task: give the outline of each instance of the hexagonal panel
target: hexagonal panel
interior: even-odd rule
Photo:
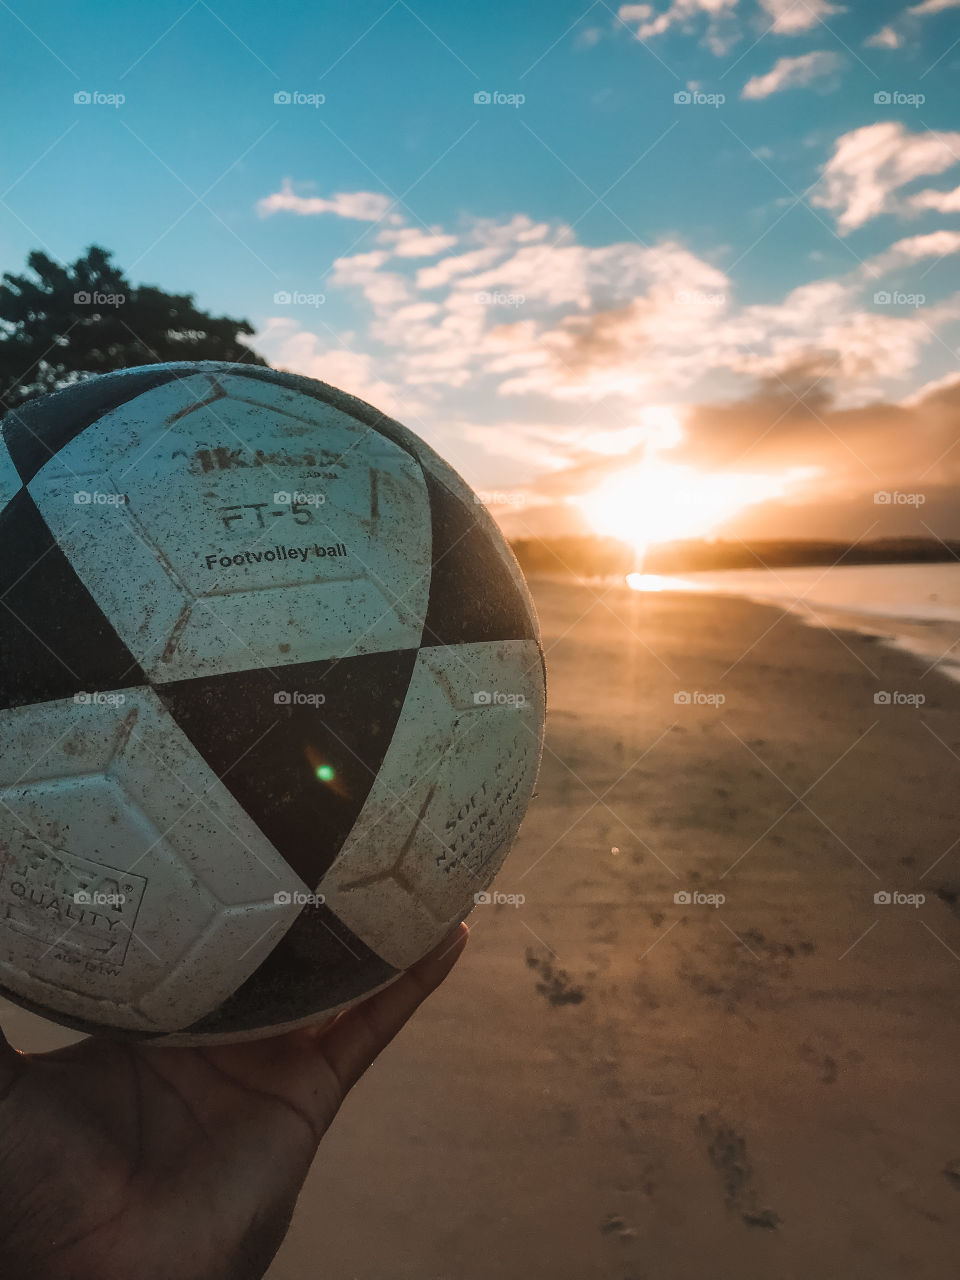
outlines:
[[[3,712],[0,722],[0,981],[11,991],[70,1016],[145,1031],[166,1031],[185,1026],[217,1006],[258,966],[299,913],[296,903],[275,904],[276,891],[308,891],[208,768],[149,689],[130,689]]]
[[[46,464],[30,484],[30,493],[82,581],[153,682],[407,647],[418,644],[429,591],[431,539],[429,502],[421,468],[407,452],[341,411],[285,388],[225,374],[200,374],[147,391],[87,428]]]

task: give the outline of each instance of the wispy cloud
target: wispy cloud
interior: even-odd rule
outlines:
[[[946,213],[960,213],[960,186],[951,190],[943,191],[932,189],[927,189],[912,195],[906,200],[906,208],[912,212],[921,212],[931,210]]]
[[[751,78],[745,85],[741,96],[746,99],[763,99],[783,90],[804,87],[830,76],[843,65],[843,59],[836,52],[816,51],[793,57],[781,57],[769,72]]]
[[[724,53],[739,36],[739,32],[730,24],[737,8],[738,0],[674,0],[668,7],[658,13],[650,3],[620,5],[618,15],[624,23],[636,26],[636,38],[645,41],[664,34],[674,26],[691,32],[706,19],[705,43],[717,54]]]
[[[303,216],[312,216],[330,213],[346,219],[375,222],[385,217],[389,212],[394,202],[390,197],[381,193],[365,191],[337,193],[329,197],[309,196],[299,196],[293,190],[292,185],[288,180],[283,183],[281,190],[263,198],[258,202],[257,209],[262,217],[281,212],[289,212]]]
[[[389,246],[392,253],[397,257],[410,258],[434,257],[457,244],[457,236],[445,234],[438,228],[432,228],[429,232],[414,228],[389,228],[380,232],[377,237],[377,242]]]
[[[773,31],[783,34],[796,34],[815,28],[826,16],[844,12],[844,7],[831,3],[827,0],[761,0],[762,7],[774,20]]]
[[[908,14],[916,16],[924,16],[960,7],[960,0],[923,0],[923,2],[906,9]]]
[[[865,46],[870,47],[893,49],[899,48],[903,42],[903,38],[893,27],[888,25],[879,30],[864,41]]]

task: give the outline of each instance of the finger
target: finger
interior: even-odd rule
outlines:
[[[0,1099],[6,1094],[22,1068],[23,1061],[21,1056],[9,1043],[0,1027]]]
[[[461,924],[432,951],[387,988],[342,1014],[318,1040],[318,1045],[339,1083],[344,1097],[379,1054],[401,1029],[420,1005],[445,979],[463,952],[469,933],[466,924]]]

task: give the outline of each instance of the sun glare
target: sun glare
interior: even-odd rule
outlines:
[[[747,506],[779,497],[810,473],[807,469],[795,468],[777,475],[723,472],[707,473],[688,466],[666,464],[654,459],[606,479],[596,490],[571,500],[580,507],[595,532],[620,539],[635,548],[639,561],[650,544],[706,536]]]

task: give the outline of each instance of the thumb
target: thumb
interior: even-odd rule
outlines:
[[[388,987],[342,1014],[319,1037],[318,1046],[339,1084],[342,1098],[346,1095],[380,1053],[392,1040],[422,1003],[445,979],[463,952],[469,935],[469,928],[462,922],[432,951]]]

